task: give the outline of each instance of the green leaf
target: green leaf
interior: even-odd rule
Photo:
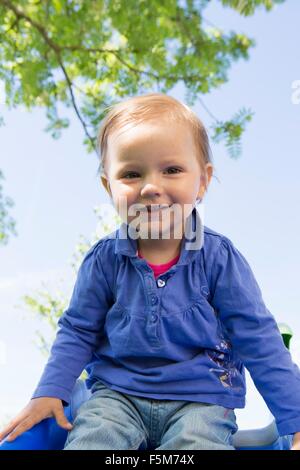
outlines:
[[[223,121],[219,121],[212,126],[214,133],[212,138],[214,142],[219,142],[225,139],[225,145],[228,150],[230,157],[235,159],[241,156],[241,137],[245,129],[248,122],[250,122],[254,114],[250,109],[243,108],[235,114],[231,120]]]
[[[16,223],[9,214],[8,210],[14,206],[14,203],[10,197],[4,196],[3,191],[2,181],[5,179],[3,174],[0,169],[0,245],[7,245],[10,235],[17,235],[16,228],[15,230]]]

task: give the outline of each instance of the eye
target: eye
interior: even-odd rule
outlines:
[[[138,173],[132,172],[126,174],[122,177],[125,179],[132,179],[130,176],[133,175],[138,175]],[[129,178],[126,177],[128,177],[129,175]]]
[[[132,179],[140,176],[139,175],[139,174],[135,172],[128,172],[121,178],[126,179]],[[182,171],[178,168],[174,167],[170,167],[166,170],[167,172],[172,171],[168,174],[175,174]]]
[[[179,168],[173,167],[171,167],[167,169],[167,171],[171,170],[175,170],[176,172],[180,172],[181,170]],[[174,172],[171,172],[171,174],[174,174]]]

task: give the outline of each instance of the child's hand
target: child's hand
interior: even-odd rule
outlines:
[[[67,419],[64,413],[62,402],[61,399],[49,397],[41,397],[39,398],[31,399],[27,406],[6,426],[0,434],[0,442],[8,435],[6,440],[10,442],[12,441],[25,432],[44,419],[50,417],[55,417],[57,424],[61,427],[69,431],[73,426]]]
[[[293,443],[292,445],[291,450],[300,450],[300,432],[296,432],[294,435],[293,439]]]

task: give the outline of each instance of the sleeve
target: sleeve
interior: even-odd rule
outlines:
[[[112,293],[107,283],[101,262],[101,244],[89,250],[81,264],[68,308],[60,318],[58,324],[59,329],[54,342],[52,346],[49,359],[32,398],[44,396],[59,398],[69,404],[71,394],[76,381],[83,370],[90,361],[103,333],[105,317],[111,303]]]
[[[249,265],[241,253],[227,239],[222,241],[211,268],[212,304],[226,330],[233,347],[240,359],[249,371],[257,389],[264,399],[275,419],[279,434],[284,435],[291,434],[300,431],[300,372],[298,367],[292,360],[290,353],[284,344],[275,320],[264,304],[261,292]]]

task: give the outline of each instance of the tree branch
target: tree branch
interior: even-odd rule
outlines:
[[[89,53],[112,53],[117,59],[120,62],[136,74],[143,74],[154,78],[159,85],[159,81],[165,79],[190,81],[191,82],[199,80],[199,74],[182,76],[176,75],[161,75],[148,71],[137,68],[126,62],[120,55],[121,49],[86,48],[79,45],[69,46],[71,45],[60,46],[49,37],[45,28],[17,7],[9,0],[0,0],[0,4],[1,4],[12,10],[18,19],[26,19],[32,26],[38,30],[48,45],[55,53],[60,67],[65,77],[68,87],[75,112],[79,119],[84,129],[86,135],[90,141],[94,150],[96,151],[93,138],[90,135],[87,129],[87,125],[81,115],[77,105],[73,91],[73,84],[67,72],[62,60],[61,53],[64,50],[88,52]],[[218,121],[204,104],[202,100],[199,99],[203,107],[214,120]],[[177,17],[171,18],[183,26],[182,20],[177,13]],[[131,52],[137,53],[142,51],[136,49],[132,49]],[[194,40],[193,43],[195,45]]]
[[[28,21],[32,26],[38,30],[50,48],[54,51],[58,61],[66,80],[75,112],[79,119],[84,129],[86,135],[90,141],[93,149],[96,153],[96,150],[93,139],[89,133],[85,122],[81,115],[76,102],[72,86],[72,82],[64,66],[61,56],[61,48],[54,42],[49,37],[46,31],[42,26],[19,9],[8,0],[0,0],[0,4],[1,4],[12,10],[18,19],[24,19]]]

